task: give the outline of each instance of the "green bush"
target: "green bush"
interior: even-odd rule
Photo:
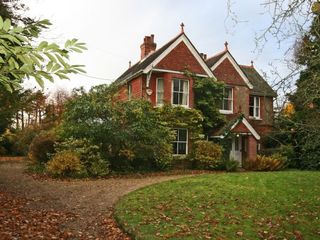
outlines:
[[[56,134],[54,130],[50,130],[52,131],[44,131],[40,132],[37,136],[34,137],[29,147],[29,149],[28,156],[30,160],[36,164],[46,164],[49,159],[50,155],[54,153],[54,145],[56,141]]]
[[[17,139],[16,134],[12,133],[11,131],[7,130],[5,133],[0,136],[0,155],[5,155],[9,156],[14,155],[12,150],[15,142]]]
[[[238,170],[239,166],[239,162],[233,159],[229,159],[229,158],[225,160],[224,163],[224,167],[227,172],[236,172]]]
[[[212,142],[207,141],[203,140],[199,140],[199,141],[194,142],[193,148],[192,157],[191,157],[196,167],[196,168],[205,169],[215,169],[220,164],[223,151],[222,147],[219,145]]]
[[[280,170],[286,167],[287,159],[286,157],[281,155],[280,153],[277,153],[270,156],[261,155],[257,155],[257,157],[255,161],[246,161],[245,166],[245,168],[249,170],[260,171],[275,171]]]
[[[13,155],[22,156],[26,156],[28,153],[29,147],[34,137],[39,133],[39,129],[34,127],[28,127],[24,129],[17,132],[16,135],[16,140],[14,144],[13,143],[12,151]]]
[[[109,163],[106,159],[102,158],[100,151],[100,147],[91,143],[88,139],[76,139],[70,138],[63,141],[55,145],[55,151],[59,153],[60,152],[70,151],[77,154],[84,168],[84,173],[90,176],[106,176],[109,172]]]
[[[47,163],[46,168],[48,172],[49,173],[55,176],[76,176],[81,175],[82,171],[83,173],[83,168],[84,168],[77,153],[70,151],[63,151],[55,154],[53,158]]]

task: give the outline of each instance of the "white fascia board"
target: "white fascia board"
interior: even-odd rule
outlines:
[[[260,136],[252,126],[246,119],[247,118],[243,118],[242,121],[242,122],[248,129],[257,140],[260,140],[261,138]],[[240,120],[239,120],[235,122],[231,128],[230,131],[235,128],[238,124]]]
[[[164,72],[168,73],[181,74],[185,74],[184,72],[171,70],[164,69],[152,68],[152,71],[155,72]],[[208,77],[208,75],[200,74],[195,74],[196,76],[201,77]]]
[[[174,42],[159,56],[151,63],[145,68],[143,72],[146,73],[147,73],[155,66],[166,56],[181,42],[184,42],[193,55],[209,77],[216,79],[212,72],[200,55],[198,53],[196,50],[189,41],[183,33],[178,39]]]
[[[234,59],[230,54],[231,53],[227,52],[226,53],[223,57],[219,59],[219,61],[214,64],[211,68],[212,72],[226,59],[228,59],[232,64],[236,70],[245,82],[249,88],[249,89],[253,89],[253,87],[252,85],[246,76],[240,68],[238,64],[236,63]]]

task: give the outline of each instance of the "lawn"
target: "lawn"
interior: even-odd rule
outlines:
[[[121,199],[115,207],[115,216],[119,224],[135,239],[275,239],[320,239],[320,172],[311,172],[287,171],[289,172],[259,173],[247,173],[213,174],[186,178],[146,187],[131,193]]]

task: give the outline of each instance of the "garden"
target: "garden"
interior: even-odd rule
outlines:
[[[320,187],[318,183],[320,178],[319,172],[284,171],[269,173],[265,172],[259,173],[254,172],[238,174],[231,173],[227,174],[205,175],[182,179],[158,184],[140,189],[122,198],[115,206],[115,218],[122,228],[134,239],[320,239]]]

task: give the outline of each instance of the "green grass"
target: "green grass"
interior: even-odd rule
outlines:
[[[309,172],[290,171],[286,172],[260,173],[210,174],[162,183],[144,188],[129,194],[119,201],[115,208],[115,217],[119,224],[135,239],[264,239],[303,239],[320,239],[320,172]]]

